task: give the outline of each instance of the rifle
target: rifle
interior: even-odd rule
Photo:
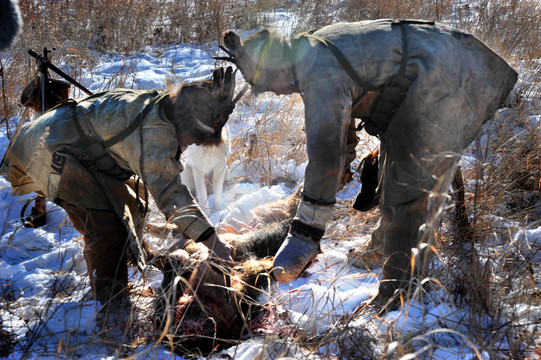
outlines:
[[[90,91],[48,61],[48,55],[51,51],[44,47],[43,55],[38,54],[32,50],[28,50],[29,55],[37,59],[39,68],[38,70],[41,74],[40,85],[37,85],[37,78],[27,85],[22,94],[21,101],[26,108],[12,137],[6,153],[7,154],[11,145],[17,137],[21,129],[30,108],[43,113],[56,104],[58,99],[52,102],[47,97],[50,93],[48,87],[52,85],[51,92],[59,89],[60,84],[63,88],[62,99],[67,99],[69,90],[69,84],[58,80],[49,79],[48,69],[50,69],[71,83],[75,85],[89,95],[93,95]],[[41,92],[38,107],[38,97],[35,89],[41,89]],[[1,160],[3,164],[4,159]]]
[[[38,63],[39,69],[42,75],[41,78],[41,99],[42,113],[44,113],[46,109],[45,107],[46,103],[45,97],[47,84],[49,79],[48,74],[48,70],[50,69],[70,83],[76,86],[88,95],[92,95],[93,93],[72,78],[54,65],[48,60],[48,55],[51,51],[45,47],[43,51],[43,55],[38,54],[29,48],[28,54],[36,59]]]
[[[7,155],[12,144],[20,132],[29,108],[36,110],[40,108],[42,114],[61,101],[69,97],[69,84],[55,79],[50,79],[48,71],[50,69],[72,84],[76,86],[89,95],[93,94],[83,86],[54,65],[49,62],[48,55],[51,51],[45,47],[43,51],[43,55],[38,54],[29,48],[28,54],[36,59],[38,64],[38,70],[41,74],[38,85],[38,76],[23,90],[23,95],[20,100],[26,108],[6,152]],[[22,209],[20,217],[24,227],[35,227],[43,225],[46,221],[45,198],[37,194],[36,196],[28,200]],[[34,199],[35,204],[30,215],[25,216],[25,210]],[[42,89],[39,98],[34,90],[34,89]],[[40,97],[41,107],[36,103]]]

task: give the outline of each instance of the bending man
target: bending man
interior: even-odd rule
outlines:
[[[148,206],[147,189],[166,218],[180,229],[184,236],[206,245],[213,255],[232,265],[232,248],[218,237],[209,221],[180,179],[181,166],[179,159],[181,150],[191,144],[214,145],[221,143],[221,131],[234,107],[233,95],[235,83],[231,67],[226,70],[220,68],[214,71],[213,79],[182,85],[176,94],[160,93],[154,91],[117,89],[94,95],[79,102],[69,101],[49,111],[33,122],[25,125],[8,150],[1,169],[3,176],[10,180],[15,196],[35,191],[64,208],[77,230],[84,234],[85,247],[84,253],[94,297],[103,303],[124,290],[127,284],[127,261],[129,252],[141,269],[146,264],[148,253],[141,238]]]
[[[354,159],[357,140],[355,118],[359,119],[367,132],[381,139],[379,182],[381,191],[380,206],[382,217],[372,236],[372,246],[386,257],[378,298],[385,301],[410,280],[412,249],[424,243],[430,243],[439,224],[439,207],[447,192],[457,163],[463,151],[477,135],[483,123],[493,116],[499,105],[505,100],[517,79],[517,74],[507,63],[473,36],[438,24],[419,21],[378,20],[330,25],[313,32],[297,35],[290,43],[275,31],[264,29],[242,41],[234,31],[224,33],[223,48],[241,71],[255,93],[271,91],[277,94],[301,93],[304,102],[308,160],[305,177],[303,197],[287,238],[274,260],[275,276],[281,282],[293,281],[318,253],[320,240],[331,215],[331,208],[350,162]]]

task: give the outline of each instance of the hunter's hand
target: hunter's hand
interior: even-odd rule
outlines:
[[[228,266],[232,267],[236,264],[233,259],[235,255],[235,252],[232,246],[227,243],[219,238],[217,234],[213,234],[206,240],[201,242],[209,249],[210,257],[216,257],[224,261]]]

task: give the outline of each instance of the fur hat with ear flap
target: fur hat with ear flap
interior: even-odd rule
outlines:
[[[289,66],[291,55],[291,48],[284,36],[274,29],[263,29],[248,37],[243,41],[235,31],[231,30],[226,31],[223,36],[223,44],[222,48],[230,56],[229,60],[235,63],[242,73],[245,79],[252,87],[252,93],[257,94],[262,92],[269,91],[270,84],[276,77],[281,68],[284,64]]]
[[[194,82],[185,84],[179,88],[175,96],[175,100],[174,117],[181,132],[189,134],[203,144],[210,145],[217,145],[222,141],[221,136],[221,131],[228,119],[241,95],[233,99],[235,84],[235,75],[230,65],[227,69],[218,68],[213,71],[213,79]]]

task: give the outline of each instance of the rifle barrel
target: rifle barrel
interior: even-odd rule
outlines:
[[[76,86],[82,90],[84,92],[89,95],[93,95],[93,93],[86,88],[81,84],[72,78],[54,65],[50,63],[47,59],[45,59],[40,55],[39,55],[35,52],[29,48],[28,53],[29,55],[35,58],[48,68],[52,70],[59,75],[72,84]]]
[[[78,87],[87,94],[89,95],[93,95],[93,93],[82,85],[70,77],[61,70],[55,66],[48,62],[47,66],[52,70],[69,82]]]

